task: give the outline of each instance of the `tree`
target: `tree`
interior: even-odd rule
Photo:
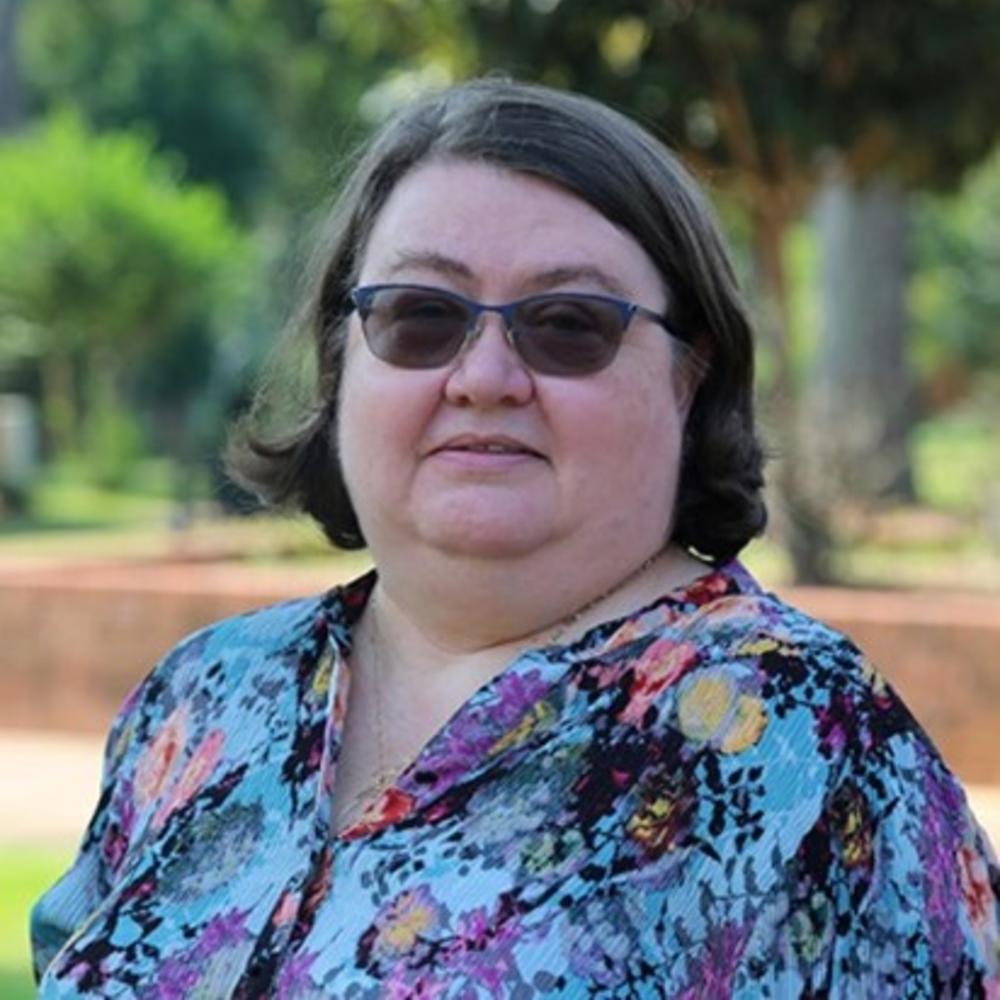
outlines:
[[[919,277],[914,289],[918,363],[930,381],[930,373],[937,371],[941,384],[928,386],[933,401],[945,405],[954,395],[988,372],[1000,373],[1000,287],[996,278],[1000,271],[1000,147],[989,159],[968,175],[956,197],[925,196],[920,201],[916,215],[915,251],[919,265]]]
[[[142,128],[151,134],[157,150],[179,156],[185,179],[219,186],[244,218],[258,220],[266,209],[291,203],[323,181],[333,150],[352,132],[357,103],[379,66],[357,57],[333,37],[322,0],[286,0],[278,6],[255,0],[206,0],[196,3],[163,3],[158,0],[114,0],[66,5],[60,0],[34,0],[24,11],[17,44],[26,87],[34,106],[45,112],[70,106],[96,129]]]
[[[229,218],[223,198],[207,188],[182,187],[170,162],[154,155],[148,140],[128,133],[90,134],[75,117],[60,116],[0,144],[0,173],[5,179],[0,205],[0,352],[34,356],[43,376],[43,417],[50,444],[55,451],[77,450],[107,415],[119,408],[126,365],[158,352],[161,356],[182,331],[194,326],[218,330],[240,296],[249,258],[245,238]],[[188,365],[206,370],[210,357],[189,357]]]
[[[784,236],[812,201],[831,153],[852,183],[886,175],[907,187],[948,185],[989,150],[996,136],[995,95],[1000,77],[1000,0],[929,0],[918,8],[904,0],[889,0],[875,5],[853,0],[761,0],[735,5],[715,0],[598,0],[551,2],[468,3],[446,0],[411,5],[393,0],[327,0],[345,36],[364,51],[393,51],[413,66],[433,63],[453,78],[500,68],[521,77],[574,88],[625,108],[667,136],[696,168],[739,198],[750,221],[762,329],[771,353],[769,410],[772,432],[785,459],[778,470],[785,536],[800,580],[829,578],[827,497],[805,475],[797,419],[799,386],[789,328]]]
[[[20,0],[0,0],[0,131],[9,129],[19,122],[21,115],[21,96],[20,79],[17,69],[15,57],[15,42],[17,21],[20,13]]]
[[[814,214],[819,245],[819,291],[822,303],[803,416],[815,484],[828,498],[864,504],[913,500],[914,488],[909,455],[909,436],[916,414],[916,391],[907,351],[909,326],[905,297],[909,281],[909,196],[893,177],[881,176],[858,182],[831,170],[817,197]]]

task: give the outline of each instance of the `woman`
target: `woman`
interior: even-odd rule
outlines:
[[[42,996],[176,997],[973,997],[999,992],[997,867],[954,779],[898,699],[848,640],[763,592],[733,557],[765,522],[751,400],[751,338],[724,249],[703,199],[670,154],[634,124],[588,99],[493,80],[460,86],[405,109],[370,144],[336,206],[301,322],[315,339],[315,403],[283,439],[250,428],[233,465],[263,496],[308,510],[340,547],[369,546],[378,571],[321,597],[284,604],[209,627],[178,646],[126,702],[109,739],[104,791],[75,866],[37,905],[33,922]]]

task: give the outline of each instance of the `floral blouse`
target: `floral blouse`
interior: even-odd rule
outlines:
[[[847,639],[763,591],[736,562],[566,646],[527,650],[468,700],[360,821],[337,835],[330,829],[337,756],[349,682],[351,631],[372,589],[373,574],[320,597],[286,603],[214,624],[176,647],[126,701],[108,740],[103,791],[75,864],[33,909],[32,930],[41,997],[144,998],[517,998],[963,998],[1000,996],[1000,871],[954,777],[894,692]]]

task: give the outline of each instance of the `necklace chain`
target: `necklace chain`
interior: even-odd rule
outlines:
[[[368,608],[371,632],[367,644],[373,675],[373,708],[378,768],[373,779],[359,793],[352,797],[342,814],[341,829],[352,824],[355,816],[361,815],[382,796],[404,769],[409,758],[405,756],[387,764],[386,738],[381,690],[384,672],[379,647],[383,645],[375,611],[373,592]],[[526,650],[555,644],[588,613],[641,576],[657,561],[662,553],[657,552],[629,574],[561,620],[539,640],[519,647],[518,655]]]
[[[659,551],[646,560],[632,572],[560,621],[547,633],[543,637],[542,641],[529,644],[523,647],[521,651],[528,648],[548,646],[556,643],[587,614],[606,600],[645,574],[663,553]]]

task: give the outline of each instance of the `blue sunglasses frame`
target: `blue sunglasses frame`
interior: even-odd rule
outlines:
[[[547,292],[500,304],[482,303],[450,290],[434,286],[403,283],[382,283],[351,288],[349,297],[353,307],[358,313],[366,341],[374,354],[388,363],[399,367],[416,369],[441,367],[453,361],[480,335],[482,315],[494,312],[502,317],[507,342],[525,365],[541,374],[590,374],[610,365],[617,353],[623,336],[634,317],[640,316],[658,324],[671,337],[687,344],[688,339],[673,329],[666,317],[638,304],[604,294],[576,292]],[[430,361],[417,363],[404,361],[381,349],[377,338],[372,336],[367,321],[373,310],[374,300],[378,294],[386,291],[423,292],[461,306],[467,313],[463,336],[446,355],[433,355]],[[573,364],[559,364],[556,358],[540,364],[538,355],[525,354],[520,342],[523,331],[517,323],[517,312],[527,306],[548,302],[594,303],[615,309],[620,325],[608,341],[610,349],[598,364],[577,369]]]

